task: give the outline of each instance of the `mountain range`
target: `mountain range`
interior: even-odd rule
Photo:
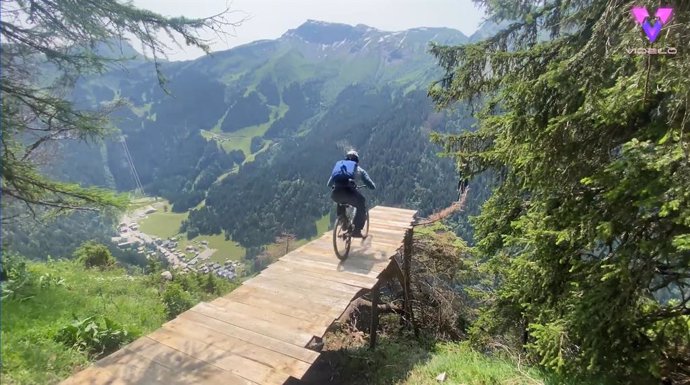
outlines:
[[[381,204],[417,208],[422,216],[447,205],[455,198],[455,173],[452,161],[435,156],[439,149],[428,141],[431,131],[448,132],[468,127],[473,120],[459,109],[453,112],[436,112],[426,94],[429,84],[443,75],[428,51],[430,42],[454,45],[470,42],[493,33],[497,26],[486,25],[470,38],[455,30],[444,28],[419,28],[389,33],[363,25],[354,26],[310,20],[275,40],[262,40],[190,61],[160,63],[167,82],[162,88],[151,63],[140,57],[100,75],[81,78],[74,89],[73,100],[79,108],[91,109],[120,97],[129,101],[129,105],[113,113],[114,134],[101,143],[64,142],[48,172],[60,179],[130,192],[140,186],[147,195],[166,197],[176,212],[192,211],[182,227],[189,235],[222,233],[250,249],[271,242],[277,233],[288,231],[300,237],[316,235],[315,221],[333,211],[325,184],[332,165],[349,147],[359,150],[364,166],[380,188],[366,193],[370,206]],[[133,50],[124,43],[114,55],[136,56]]]

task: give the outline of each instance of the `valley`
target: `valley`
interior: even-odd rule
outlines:
[[[393,18],[404,7],[414,20],[404,30],[388,31],[363,24],[316,21],[300,11],[299,21],[267,38],[221,50],[206,45],[203,33],[232,37],[234,10],[197,20],[170,2],[165,10],[184,14],[173,18],[138,7],[148,0],[40,1],[0,1],[2,110],[1,347],[3,384],[48,384],[121,383],[281,383],[291,375],[305,384],[593,384],[690,385],[690,151],[690,60],[681,48],[690,35],[690,2],[652,10],[656,2],[566,1],[471,1],[485,10],[485,20],[461,33],[451,21],[420,28],[427,13],[467,22],[470,0],[440,6],[402,1],[382,12],[373,12],[376,1],[348,2],[342,15]],[[372,210],[370,236],[359,242],[328,234],[335,212],[327,182],[335,163],[353,149],[377,188],[358,191]],[[629,46],[679,46],[676,55],[630,55]],[[183,43],[208,54],[183,61],[170,60],[165,51],[179,53]],[[178,37],[174,47],[160,37]]]
[[[455,193],[452,184],[442,180],[455,177],[452,161],[435,157],[439,148],[428,141],[430,132],[449,132],[469,117],[459,114],[434,113],[424,89],[436,74],[432,57],[426,52],[430,39],[445,43],[459,43],[472,40],[456,30],[430,28],[391,33],[368,27],[309,21],[276,39],[252,43],[192,61],[162,63],[168,94],[163,92],[147,62],[133,61],[125,70],[114,69],[96,77],[82,77],[72,94],[76,105],[86,109],[121,98],[129,104],[113,112],[114,134],[91,144],[65,142],[60,146],[58,160],[49,171],[54,177],[70,182],[112,188],[125,194],[142,189],[147,196],[157,196],[167,202],[168,213],[159,211],[139,223],[151,236],[205,239],[218,251],[211,256],[211,261],[241,260],[247,252],[254,256],[285,231],[304,241],[319,235],[326,227],[318,224],[332,209],[325,182],[331,163],[341,157],[348,147],[357,147],[380,190],[368,192],[370,204],[403,205],[419,209],[423,215],[448,205]],[[113,229],[100,228],[101,240],[115,236]],[[70,164],[89,164],[77,173]],[[87,238],[80,235],[72,241],[77,244]],[[11,227],[3,229],[10,233],[18,231]],[[38,251],[29,254],[42,259]],[[405,175],[420,175],[415,180]]]

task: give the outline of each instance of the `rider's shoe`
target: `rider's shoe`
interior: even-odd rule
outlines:
[[[363,233],[362,235],[361,230],[355,230],[351,233],[351,237],[356,238],[363,238]]]

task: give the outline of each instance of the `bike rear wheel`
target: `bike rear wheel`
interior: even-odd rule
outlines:
[[[349,253],[351,244],[351,238],[349,234],[349,222],[345,218],[341,217],[337,217],[334,224],[333,231],[333,245],[336,256],[341,260],[346,259]]]

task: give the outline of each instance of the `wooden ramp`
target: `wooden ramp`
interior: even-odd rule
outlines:
[[[394,257],[403,246],[403,240],[410,236],[415,211],[377,206],[369,211],[370,221],[369,236],[366,240],[354,239],[348,259],[341,263],[334,254],[331,232],[291,252],[227,295],[207,303],[200,303],[152,333],[137,340],[64,381],[61,385],[188,384],[282,384],[292,377],[300,380],[320,353],[306,348],[315,337],[322,337],[331,324],[343,313],[350,302],[363,291],[377,293],[383,273],[392,265],[402,274]]]

